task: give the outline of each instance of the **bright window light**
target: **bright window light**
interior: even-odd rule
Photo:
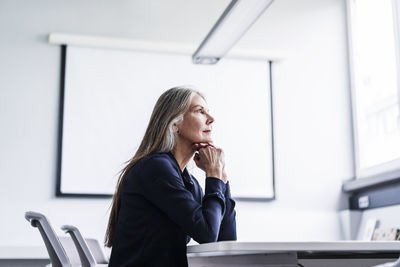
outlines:
[[[350,13],[352,57],[353,101],[353,110],[355,114],[355,134],[358,177],[367,177],[394,169],[400,169],[400,146],[399,79],[398,59],[397,50],[400,45],[396,39],[397,31],[396,9],[392,0],[350,0]]]

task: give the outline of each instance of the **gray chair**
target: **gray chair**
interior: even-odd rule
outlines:
[[[109,262],[109,260],[104,251],[104,250],[97,239],[87,238],[85,238],[85,240],[88,245],[91,252],[95,259],[97,264],[108,264]]]
[[[30,223],[34,227],[38,228],[44,242],[49,255],[52,267],[72,267],[71,263],[61,243],[50,224],[46,217],[42,214],[37,212],[29,211],[25,213],[25,217]]]
[[[69,235],[62,235],[58,236],[58,237],[69,259],[72,266],[81,266],[81,260],[73,240],[72,239]]]
[[[69,234],[70,234],[80,258],[83,267],[103,266],[107,266],[108,261],[101,248],[99,242],[95,239],[84,239],[77,227],[70,225],[64,225],[60,228]]]

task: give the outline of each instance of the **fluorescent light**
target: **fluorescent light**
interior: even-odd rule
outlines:
[[[194,63],[199,64],[214,64],[227,53],[232,46],[240,39],[251,26],[271,4],[273,0],[232,0],[221,16],[203,41],[192,57]]]

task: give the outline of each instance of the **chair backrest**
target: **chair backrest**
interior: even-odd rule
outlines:
[[[25,218],[30,222],[32,226],[38,228],[44,242],[49,255],[52,267],[70,267],[71,265],[70,261],[65,251],[58,238],[46,217],[42,214],[37,212],[29,211],[25,213]]]
[[[80,232],[75,226],[69,225],[64,225],[60,228],[63,230],[67,233],[70,234],[73,241],[78,252],[81,261],[82,267],[91,267],[96,266],[96,262],[86,242]]]
[[[89,238],[85,238],[85,240],[89,247],[91,252],[94,257],[97,264],[108,264],[109,262],[108,258],[105,254],[105,253],[98,240],[96,239]]]
[[[58,237],[69,259],[72,266],[81,266],[81,260],[73,240],[72,239],[69,235],[62,235],[58,236]]]
[[[81,261],[80,257],[74,242],[70,235],[66,236],[58,236],[59,239],[70,261],[72,266],[77,266],[82,264]],[[88,238],[84,238],[94,258],[97,265],[102,264],[108,264],[109,260],[97,239]]]

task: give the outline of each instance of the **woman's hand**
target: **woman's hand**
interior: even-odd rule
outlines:
[[[225,169],[225,163],[224,165],[222,174],[222,178],[225,184],[226,183],[227,183],[228,180],[227,175]]]
[[[192,145],[197,151],[194,158],[196,165],[206,173],[206,177],[214,177],[220,179],[225,183],[227,182],[226,174],[224,169],[225,165],[224,153],[222,149],[216,147],[211,144],[207,143],[200,143]]]

